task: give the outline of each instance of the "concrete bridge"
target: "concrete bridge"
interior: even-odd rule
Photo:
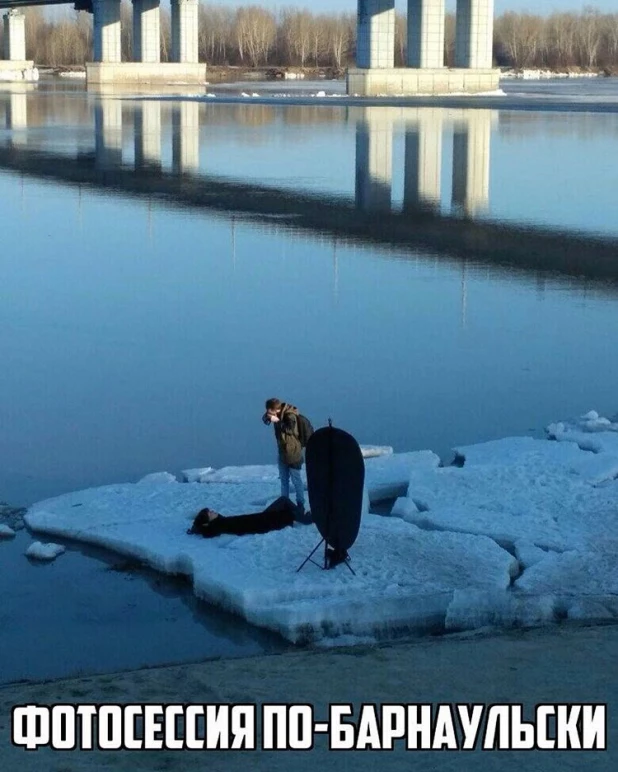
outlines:
[[[497,114],[493,111],[422,108],[348,108],[345,116],[356,128],[356,153],[349,199],[244,181],[229,181],[200,168],[200,127],[207,109],[222,109],[193,99],[180,100],[97,98],[91,115],[85,117],[93,128],[91,149],[73,153],[50,152],[36,145],[37,139],[28,135],[28,85],[14,84],[10,93],[0,97],[0,127],[3,113],[11,137],[0,146],[0,168],[74,187],[86,186],[114,190],[117,194],[147,199],[238,220],[243,218],[262,227],[285,228],[335,240],[382,248],[400,259],[417,259],[419,250],[449,261],[467,262],[525,272],[536,279],[547,272],[600,280],[600,287],[614,293],[618,285],[618,240],[535,226],[499,223],[474,218],[489,207],[492,126]],[[402,126],[405,133],[403,202],[401,207],[393,205],[393,136]],[[445,212],[440,188],[443,140],[452,140],[452,212]],[[236,104],[230,109],[246,112],[256,107]],[[163,151],[164,137],[171,137],[171,153]],[[166,169],[164,158],[172,160]]]
[[[388,94],[395,95],[460,92],[477,93],[497,89],[500,72],[492,67],[494,0],[457,0],[455,68],[445,68],[445,0],[407,0],[407,67],[395,68],[395,0],[357,0],[357,40],[356,67],[349,70],[347,76],[348,93],[362,96]],[[207,65],[198,62],[198,0],[171,0],[172,55],[170,63],[161,63],[160,40],[160,0],[133,0],[133,62],[122,62],[120,0],[77,0],[75,8],[93,12],[93,62],[87,65],[87,83],[205,82]],[[33,64],[26,61],[24,18],[18,8],[28,5],[60,4],[70,0],[0,0],[0,9],[10,9],[4,18],[5,69],[25,70]]]

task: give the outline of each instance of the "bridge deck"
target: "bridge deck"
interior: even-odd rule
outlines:
[[[55,5],[66,4],[73,5],[76,0],[0,0],[0,10],[7,10],[27,7],[32,6]]]

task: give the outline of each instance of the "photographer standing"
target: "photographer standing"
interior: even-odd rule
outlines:
[[[308,438],[305,432],[300,431],[306,426],[300,426],[301,421],[306,422],[310,430],[309,435],[313,431],[309,422],[300,415],[297,408],[276,398],[270,398],[265,403],[266,411],[262,418],[265,424],[273,424],[278,448],[278,463],[281,486],[281,495],[290,498],[290,477],[294,486],[296,497],[298,514],[301,518],[305,513],[304,485],[301,476],[301,471],[303,463],[303,448]]]

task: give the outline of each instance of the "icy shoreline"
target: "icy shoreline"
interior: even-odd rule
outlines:
[[[202,482],[178,482],[170,475],[150,475],[138,484],[108,486],[67,494],[32,506],[25,519],[34,531],[96,544],[140,560],[161,572],[191,576],[195,595],[241,616],[252,624],[273,630],[294,643],[336,644],[391,638],[397,634],[440,629],[445,631],[549,624],[563,619],[605,621],[618,619],[618,507],[618,426],[592,412],[575,423],[550,425],[547,439],[512,438],[456,449],[460,463],[445,468],[431,451],[381,455],[367,459],[366,505],[360,535],[351,552],[356,577],[343,566],[328,573],[311,566],[296,574],[296,568],[320,538],[314,527],[299,526],[267,535],[199,540],[184,533],[196,511],[206,504],[227,514],[256,510],[279,494],[275,466],[188,470],[185,478]],[[369,504],[397,497],[391,517],[368,514]]]

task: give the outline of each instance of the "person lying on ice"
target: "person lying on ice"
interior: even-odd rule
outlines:
[[[232,516],[224,516],[208,508],[202,509],[195,518],[192,526],[186,533],[191,534],[197,534],[207,538],[211,538],[225,534],[239,535],[260,534],[282,529],[293,525],[297,509],[289,498],[281,496],[262,512]]]

